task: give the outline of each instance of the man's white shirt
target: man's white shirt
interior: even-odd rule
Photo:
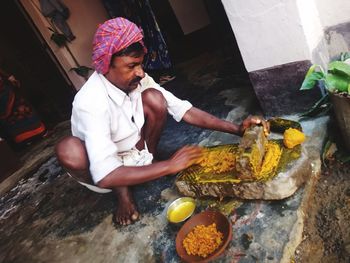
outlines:
[[[95,183],[99,181],[112,171],[124,163],[118,154],[132,150],[140,139],[140,131],[144,124],[144,116],[141,95],[142,91],[151,88],[159,90],[163,95],[167,103],[167,108],[168,112],[176,121],[180,121],[184,115],[193,105],[189,102],[178,98],[171,93],[160,86],[147,74],[140,82],[137,88],[128,95],[116,87],[111,83],[101,74],[94,72],[89,79],[79,91],[74,98],[71,120],[72,130],[72,134],[84,141],[87,151],[90,163],[90,171]]]

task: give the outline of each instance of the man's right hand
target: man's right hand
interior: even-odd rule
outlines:
[[[106,176],[101,180],[99,181],[97,185],[102,188],[107,188],[111,189],[115,187],[122,186],[126,186],[139,184],[165,176],[172,174],[176,174],[182,170],[187,168],[193,164],[197,163],[201,159],[203,151],[202,147],[194,146],[185,146],[176,152],[170,159],[143,166],[128,166],[122,165],[115,169]]]
[[[172,173],[176,173],[182,170],[187,168],[195,163],[201,158],[203,153],[203,149],[201,147],[195,146],[184,146],[184,147],[180,149],[169,159],[170,163],[170,168],[172,172]]]
[[[257,116],[249,116],[243,121],[239,128],[239,132],[242,137],[243,135],[245,130],[248,128],[253,125],[262,125],[263,127],[265,136],[268,136],[270,132],[270,125],[263,117]]]

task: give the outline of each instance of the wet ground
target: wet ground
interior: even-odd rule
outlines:
[[[170,176],[133,188],[138,208],[142,215],[141,219],[132,226],[114,228],[111,215],[116,204],[112,194],[97,194],[86,189],[68,177],[58,164],[53,154],[53,146],[59,138],[69,133],[69,121],[57,126],[52,136],[44,140],[22,155],[24,168],[0,185],[0,262],[180,262],[175,250],[175,236],[181,225],[168,224],[165,215],[165,210],[170,201],[179,196],[174,186],[175,176]],[[314,168],[307,183],[288,199],[277,201],[261,201],[223,200],[233,207],[226,214],[233,224],[233,239],[225,252],[216,262],[289,262],[294,258],[300,262],[310,262],[314,252],[325,259],[345,259],[349,243],[348,216],[345,212],[349,204],[349,196],[346,179],[347,168],[336,166],[328,171],[337,175],[331,180],[318,180],[318,171],[319,163],[316,156],[324,136],[325,119],[317,119],[303,123],[309,136],[308,149],[315,154],[309,156],[314,159]],[[164,86],[181,98],[189,98],[194,105],[210,112],[219,117],[239,122],[250,113],[259,113],[259,108],[246,75],[238,70],[236,74],[235,64],[229,59],[205,55],[178,66],[177,79]],[[166,158],[182,145],[189,144],[214,145],[226,143],[235,143],[240,139],[236,136],[201,130],[169,119],[159,146],[160,158]],[[202,201],[196,211],[206,209],[208,202]],[[304,221],[308,232],[302,235]],[[302,240],[304,238],[294,257],[295,248]],[[337,220],[338,227],[333,227],[333,220]],[[331,231],[322,232],[325,227]],[[321,178],[326,177],[326,169]],[[327,196],[324,191],[331,193]]]

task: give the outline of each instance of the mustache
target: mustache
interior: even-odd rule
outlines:
[[[142,78],[141,77],[137,77],[131,81],[130,84],[130,85],[140,82]]]

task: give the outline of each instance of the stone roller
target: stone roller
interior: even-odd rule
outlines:
[[[239,144],[236,159],[236,169],[239,175],[239,178],[243,180],[250,179],[255,179],[260,172],[266,151],[267,143],[267,139],[264,133],[264,130],[262,126],[256,126],[254,125],[247,129],[244,134]]]

